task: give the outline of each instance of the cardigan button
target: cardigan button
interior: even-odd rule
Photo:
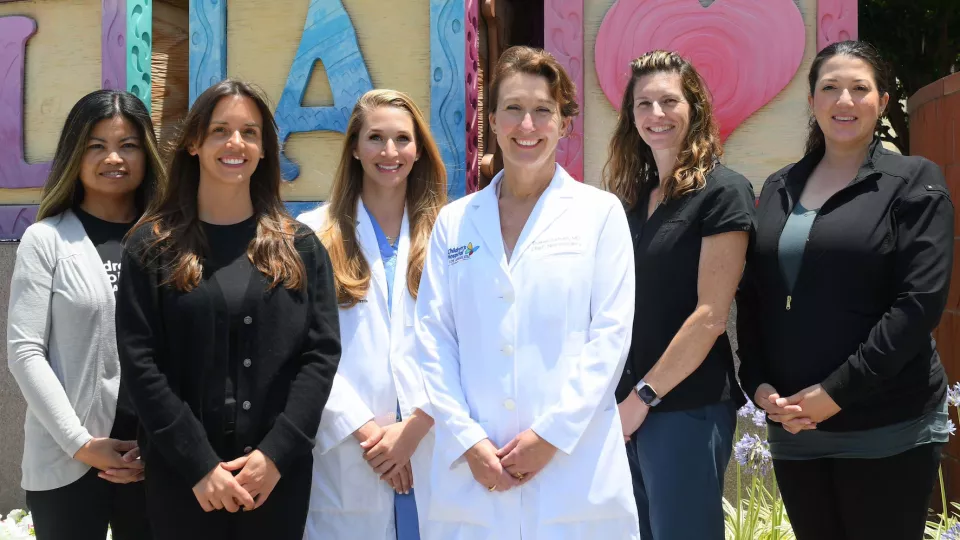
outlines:
[[[251,323],[252,325],[253,320],[251,316],[245,316],[243,320],[244,324],[250,325]]]
[[[249,368],[252,364],[252,362],[250,358],[247,358],[243,360],[243,366]]]
[[[254,449],[250,446],[246,446],[243,450],[244,454],[248,454],[252,452],[253,450]]]
[[[244,401],[242,404],[242,408],[245,410],[250,410],[252,406],[251,402],[249,401]]]

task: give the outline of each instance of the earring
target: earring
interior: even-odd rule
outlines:
[[[353,155],[354,159],[359,160],[359,156],[355,153]]]

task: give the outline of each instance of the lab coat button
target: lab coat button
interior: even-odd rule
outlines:
[[[250,410],[251,406],[252,406],[251,402],[247,401],[244,401],[242,404],[242,408],[245,410]]]
[[[504,408],[509,411],[511,411],[515,409],[516,408],[516,404],[514,400],[509,398],[503,402],[503,404]]]
[[[502,297],[505,302],[509,303],[513,303],[515,299],[514,293],[511,291],[505,291]]]
[[[250,358],[247,358],[243,360],[243,366],[249,368],[252,364],[252,362]]]
[[[513,354],[514,350],[513,346],[509,344],[506,344],[502,349],[503,354],[507,356],[509,356]]]
[[[244,324],[248,325],[252,324],[253,320],[251,316],[245,316],[243,320]]]

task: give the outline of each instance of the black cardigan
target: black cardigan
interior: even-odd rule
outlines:
[[[789,292],[779,269],[778,246],[781,232],[812,171],[823,157],[823,149],[768,177],[758,203],[758,227],[755,247],[748,255],[744,277],[737,295],[739,374],[743,388],[752,400],[759,385],[768,382],[784,397],[818,383],[843,410],[817,427],[826,431],[847,431],[867,429],[916,418],[938,406],[946,390],[945,375],[931,335],[945,307],[952,267],[954,212],[941,170],[925,158],[904,156],[888,151],[874,140],[855,180],[824,203],[813,223],[795,287]]]
[[[295,243],[305,266],[307,281],[304,291],[285,289],[281,284],[269,290],[267,277],[253,270],[243,306],[247,331],[235,353],[244,360],[236,385],[239,406],[234,437],[224,437],[224,402],[229,336],[229,320],[226,303],[217,283],[206,272],[200,285],[186,294],[164,283],[170,259],[149,248],[154,236],[148,225],[133,232],[124,251],[116,311],[118,346],[123,376],[141,421],[139,442],[145,464],[157,459],[180,472],[185,483],[192,487],[222,461],[236,458],[250,448],[257,448],[274,461],[281,474],[297,459],[309,456],[340,357],[338,314],[330,258],[318,239],[305,226],[299,226]]]

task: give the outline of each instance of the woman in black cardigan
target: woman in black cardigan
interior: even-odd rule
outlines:
[[[314,438],[339,360],[340,348],[336,296],[328,254],[310,230],[287,215],[280,199],[279,141],[272,116],[261,93],[245,83],[227,80],[212,87],[199,96],[185,120],[170,171],[170,184],[157,206],[146,214],[130,236],[122,261],[123,273],[118,290],[117,332],[122,372],[142,424],[139,440],[146,469],[147,508],[156,539],[301,539],[308,508]]]
[[[924,158],[903,156],[884,149],[873,133],[888,102],[888,79],[875,49],[866,43],[848,41],[831,45],[818,54],[809,73],[810,105],[814,113],[805,158],[769,177],[759,200],[757,242],[748,257],[744,279],[737,297],[740,375],[745,392],[768,413],[770,449],[786,509],[798,538],[819,540],[865,538],[921,539],[942,445],[947,439],[946,378],[931,335],[946,304],[952,261],[954,212],[940,168]]]

